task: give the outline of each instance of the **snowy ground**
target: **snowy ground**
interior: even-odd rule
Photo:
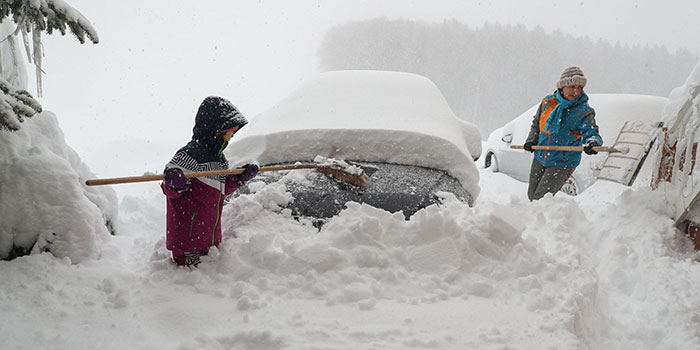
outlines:
[[[700,349],[700,266],[665,214],[665,200],[641,185],[632,190],[601,181],[576,198],[560,195],[532,203],[526,201],[526,184],[486,169],[480,169],[481,193],[473,209],[447,198],[443,206],[425,208],[408,221],[372,207],[352,205],[318,231],[309,223],[266,209],[283,200],[283,192],[268,187],[225,207],[225,242],[194,271],[171,264],[164,246],[164,198],[155,184],[115,185],[120,198],[119,236],[113,237],[99,259],[74,264],[43,253],[0,263],[1,348],[13,349],[523,349]]]

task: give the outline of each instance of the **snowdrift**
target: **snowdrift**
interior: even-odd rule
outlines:
[[[110,187],[86,187],[84,181],[95,176],[66,143],[55,115],[50,112],[43,112],[22,123],[22,128],[15,132],[2,131],[0,141],[0,258],[10,258],[32,252],[49,251],[59,258],[68,258],[75,263],[98,256],[103,242],[114,228],[118,212],[116,192]]]

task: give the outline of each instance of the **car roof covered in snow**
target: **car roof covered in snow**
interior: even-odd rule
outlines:
[[[230,160],[270,164],[294,161],[312,161],[317,155],[347,160],[396,163],[421,166],[444,170],[460,181],[467,191],[475,197],[478,193],[478,173],[470,149],[478,156],[481,150],[481,137],[478,129],[471,124],[457,118],[434,83],[423,76],[408,73],[379,71],[336,71],[323,73],[302,86],[271,109],[251,118],[249,125],[236,135],[227,149]]]

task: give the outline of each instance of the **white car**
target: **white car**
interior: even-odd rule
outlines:
[[[268,165],[311,162],[319,156],[352,162],[363,167],[370,178],[369,183],[361,188],[351,188],[311,172],[302,180],[288,176],[284,182],[280,173],[263,173],[257,178],[266,182],[284,183],[294,200],[290,207],[297,216],[329,217],[338,213],[348,201],[364,203],[393,212],[402,211],[407,217],[424,207],[437,201],[436,193],[442,191],[450,192],[472,205],[479,192],[479,174],[474,161],[481,153],[481,134],[475,126],[456,117],[436,85],[426,77],[408,73],[380,71],[335,71],[321,74],[298,89],[270,110],[251,118],[250,123],[235,136],[226,152],[229,159]]]
[[[589,104],[596,112],[596,121],[605,146],[612,146],[616,140],[621,128],[625,121],[660,121],[663,109],[668,99],[664,97],[628,94],[589,94]],[[485,146],[484,166],[494,171],[501,172],[523,182],[528,182],[530,169],[533,157],[532,153],[519,149],[511,149],[510,145],[523,145],[529,133],[533,118],[540,103],[536,103],[529,109],[500,128],[493,131],[489,136]],[[594,183],[607,157],[607,153],[600,152],[596,155],[590,156],[584,154],[580,164],[572,174],[560,191],[571,195],[577,195]]]

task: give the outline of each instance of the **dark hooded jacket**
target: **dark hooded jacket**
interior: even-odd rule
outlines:
[[[176,262],[181,263],[180,259],[184,260],[184,252],[205,252],[212,246],[217,246],[221,241],[221,216],[224,198],[235,191],[238,186],[234,175],[203,177],[192,179],[189,188],[182,192],[176,192],[162,183],[161,187],[167,198],[166,233],[166,247],[172,251]],[[181,168],[185,173],[189,172],[228,169],[228,162],[223,152],[228,143],[221,138],[217,137],[217,133],[237,126],[241,128],[247,124],[247,120],[232,103],[222,97],[208,97],[201,103],[196,116],[192,140],[178,151],[165,168]]]

